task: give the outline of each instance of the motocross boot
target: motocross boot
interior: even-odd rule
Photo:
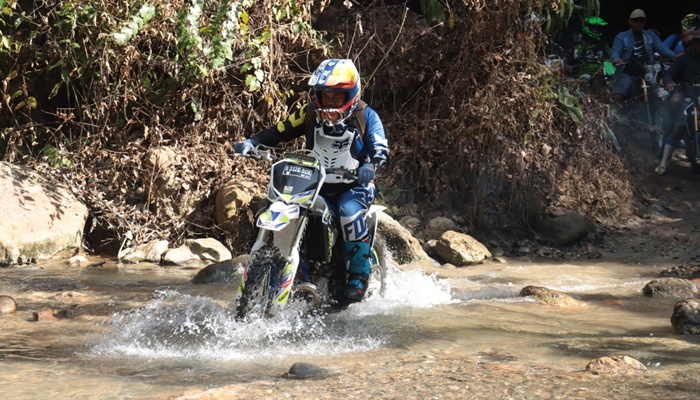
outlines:
[[[361,241],[345,242],[344,246],[349,263],[348,274],[348,281],[345,288],[345,298],[347,303],[359,302],[364,298],[368,284],[368,278],[371,270],[370,261],[370,235]]]
[[[665,144],[663,151],[662,159],[659,164],[655,169],[655,172],[659,175],[665,175],[667,167],[675,149],[675,146],[669,144]]]

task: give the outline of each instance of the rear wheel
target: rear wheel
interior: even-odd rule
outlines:
[[[386,291],[386,256],[385,258],[386,250],[383,242],[379,237],[374,243],[371,253],[371,267],[370,274],[368,278],[368,288],[365,297],[368,298],[374,296],[384,296]]]
[[[685,144],[686,144],[685,150],[686,152],[686,156],[690,165],[692,173],[696,174],[700,173],[700,164],[698,164],[696,152],[696,144],[694,138],[695,134],[691,134],[687,139]]]

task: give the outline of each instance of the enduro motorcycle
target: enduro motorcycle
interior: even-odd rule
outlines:
[[[700,107],[700,84],[686,85],[691,95],[690,100],[690,104],[685,107],[684,112],[686,119],[686,125],[687,131],[684,139],[686,156],[690,164],[692,172],[696,174],[700,173],[700,125],[699,121]]]
[[[342,168],[325,168],[317,154],[309,150],[290,151],[279,157],[259,146],[245,156],[272,162],[267,198],[269,204],[256,214],[257,237],[250,252],[249,262],[239,289],[238,319],[274,315],[284,308],[291,299],[304,302],[306,311],[337,310],[346,307],[343,291],[346,281],[347,262],[342,241],[328,205],[319,194],[328,174],[338,174],[348,179],[355,179],[355,172]],[[371,271],[365,298],[384,294],[386,274],[383,245],[375,240],[379,214],[385,207],[373,205],[367,210],[366,219],[371,238]]]
[[[663,150],[664,138],[664,133],[670,130],[670,125],[673,117],[669,115],[666,102],[671,95],[664,87],[662,79],[665,70],[670,66],[671,59],[658,59],[651,62],[647,62],[642,65],[643,73],[639,81],[637,86],[633,86],[633,90],[630,97],[633,99],[641,99],[641,104],[637,101],[628,102],[627,112],[637,118],[646,121],[649,126],[649,140],[654,153],[660,155]],[[644,105],[640,109],[640,105]],[[644,115],[640,117],[640,113]]]
[[[663,150],[664,142],[664,132],[670,131],[672,121],[672,117],[668,112],[667,101],[671,94],[664,87],[662,80],[663,72],[669,67],[670,63],[666,61],[657,60],[652,63],[646,63],[644,66],[644,74],[641,81],[641,87],[643,91],[643,99],[646,111],[647,123],[650,127],[650,141],[653,151],[660,155]]]

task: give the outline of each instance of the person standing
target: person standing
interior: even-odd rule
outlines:
[[[658,52],[661,56],[674,57],[675,53],[663,44],[660,38],[655,34],[644,29],[647,20],[645,12],[640,9],[634,9],[627,20],[631,29],[618,33],[613,41],[611,60],[616,67],[615,79],[611,89],[613,99],[618,105],[629,97],[630,88],[643,74],[643,67],[645,63],[654,60],[654,53]]]

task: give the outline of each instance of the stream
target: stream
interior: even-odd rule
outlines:
[[[295,382],[285,397],[276,394],[289,380],[281,378],[296,361],[331,369],[350,381],[358,376],[371,381],[372,374],[386,378],[395,374],[409,374],[405,383],[392,378],[380,394],[376,385],[366,389],[374,398],[609,398],[610,389],[625,386],[617,377],[603,384],[578,377],[571,384],[573,389],[587,382],[585,394],[551,391],[552,380],[579,375],[594,358],[618,355],[636,357],[649,371],[629,384],[639,388],[634,397],[618,396],[614,398],[694,398],[700,388],[700,375],[690,372],[700,363],[699,338],[675,335],[669,320],[676,300],[642,296],[642,289],[660,270],[659,266],[606,261],[606,257],[597,260],[557,261],[524,258],[452,269],[423,265],[390,269],[385,297],[374,297],[338,313],[321,316],[303,316],[292,308],[278,317],[244,324],[234,319],[234,287],[224,284],[195,285],[188,282],[199,269],[156,266],[151,264],[119,264],[111,260],[91,259],[89,264],[80,267],[55,264],[0,269],[0,295],[14,296],[19,306],[14,314],[0,314],[0,385],[3,399],[164,399],[230,385],[251,391],[247,394],[220,398],[348,398],[331,394],[343,385],[324,385],[323,379]],[[518,293],[528,284],[563,291],[586,304],[579,307],[562,307],[540,304]],[[450,374],[459,369],[467,382],[451,377],[454,383],[425,395],[412,386],[429,372]],[[73,318],[35,322],[32,313],[44,308],[71,311]],[[484,386],[475,387],[478,366],[488,373],[501,369],[502,383],[482,378]],[[507,388],[503,395],[488,395],[493,387]],[[335,386],[326,397],[320,394],[329,386]],[[528,377],[542,376],[540,385]]]

